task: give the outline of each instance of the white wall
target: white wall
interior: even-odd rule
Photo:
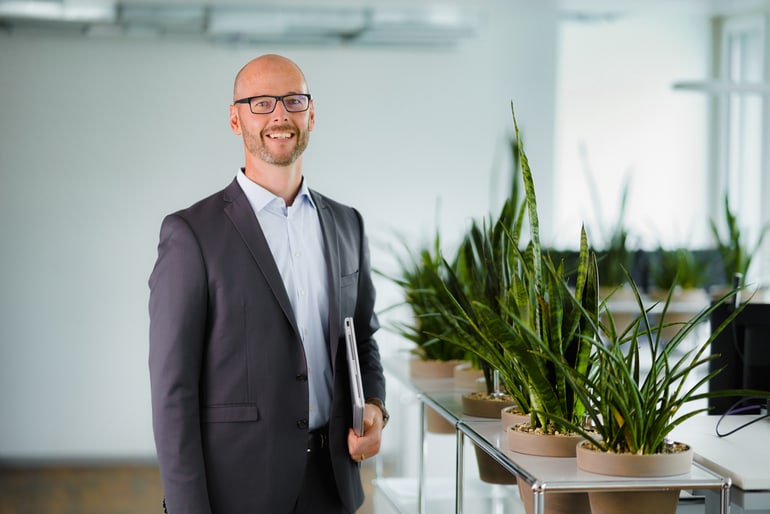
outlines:
[[[493,180],[494,157],[511,127],[509,101],[514,100],[542,197],[544,213],[551,209],[555,89],[556,19],[552,11],[487,0],[489,18],[481,35],[453,51],[268,48],[235,49],[169,41],[58,38],[0,34],[0,293],[0,458],[153,458],[147,366],[147,280],[154,258],[161,217],[227,185],[242,162],[241,142],[227,128],[233,75],[251,56],[270,51],[284,52],[303,66],[316,101],[317,122],[304,163],[312,187],[360,208],[368,221],[375,268],[391,269],[393,260],[386,246],[401,249],[394,232],[416,245],[429,236],[438,222],[447,239],[460,236],[469,218],[483,215],[502,197]],[[383,282],[379,305],[382,309],[397,299],[397,292]],[[380,343],[386,354],[398,344],[384,331]],[[434,215],[440,200],[440,220]]]

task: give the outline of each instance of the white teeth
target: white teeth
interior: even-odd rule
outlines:
[[[269,137],[275,139],[288,139],[292,137],[293,136],[289,133],[273,133],[275,134],[270,134]]]

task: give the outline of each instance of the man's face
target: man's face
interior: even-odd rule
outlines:
[[[236,104],[231,109],[231,125],[234,131],[242,135],[246,151],[254,158],[269,164],[280,166],[289,166],[299,158],[307,147],[314,122],[314,108],[311,100],[308,110],[301,112],[288,112],[282,102],[278,101],[273,112],[268,114],[252,114],[248,104]],[[238,85],[236,94],[240,98],[262,95],[270,95],[281,96],[294,93],[307,93],[302,75],[294,67],[279,62],[256,66],[254,70],[247,70]],[[233,119],[234,114],[237,118],[237,124]]]

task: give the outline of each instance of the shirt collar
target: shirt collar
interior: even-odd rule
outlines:
[[[241,188],[244,192],[255,213],[260,212],[272,202],[279,197],[251,180],[246,175],[242,167],[237,174],[236,178]],[[305,179],[304,175],[294,203],[296,205],[307,202],[308,205],[314,209],[316,208]]]

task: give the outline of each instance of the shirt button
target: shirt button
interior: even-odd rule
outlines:
[[[301,429],[305,429],[308,428],[308,420],[306,419],[301,419],[297,421],[297,427]]]

